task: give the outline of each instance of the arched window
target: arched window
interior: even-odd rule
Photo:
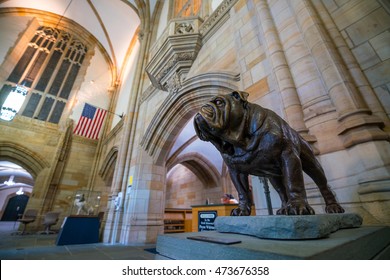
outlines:
[[[201,8],[202,2],[201,0],[177,0],[175,1],[174,12],[174,17],[177,18],[182,18],[187,17],[198,16]]]
[[[0,103],[1,107],[0,118],[10,120],[20,110],[20,115],[53,123],[58,123],[70,95],[73,86],[88,49],[87,47],[76,38],[67,32],[53,28],[40,26],[2,88],[0,92]]]

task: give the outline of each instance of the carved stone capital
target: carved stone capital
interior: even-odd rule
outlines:
[[[153,86],[164,91],[173,92],[177,92],[181,87],[182,82],[184,81],[201,47],[201,36],[199,32],[199,27],[201,23],[200,19],[196,18],[188,18],[184,19],[179,19],[171,21],[159,39],[151,49],[151,59],[146,68],[148,74]]]
[[[195,29],[192,23],[193,22],[180,22],[175,24],[175,34],[185,34],[194,33],[195,31]]]
[[[140,29],[142,30],[139,30],[138,35],[138,40],[141,42],[143,40],[145,33],[144,35],[144,30]]]
[[[182,86],[182,79],[180,75],[176,72],[175,72],[171,78],[166,82],[165,86],[170,94],[178,92],[181,88]]]

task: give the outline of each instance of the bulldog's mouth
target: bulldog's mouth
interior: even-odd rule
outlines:
[[[203,141],[213,141],[214,145],[218,146],[223,153],[232,154],[234,153],[234,149],[233,145],[227,142],[221,140],[217,137],[214,137],[212,133],[212,128],[208,125],[207,121],[201,113],[197,113],[194,118],[194,125],[195,131],[198,137]]]
[[[204,141],[208,141],[208,139],[205,133],[204,132],[205,127],[207,127],[207,123],[202,115],[203,114],[197,113],[194,119],[194,125],[196,133],[199,138]]]

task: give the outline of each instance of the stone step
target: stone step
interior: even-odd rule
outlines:
[[[176,234],[167,234],[158,236],[156,247],[156,251],[161,255],[167,258],[179,260],[289,260],[293,259],[300,260],[312,259],[325,260],[357,260],[380,259],[390,259],[390,227],[369,227],[363,226],[359,228],[345,229],[339,230],[331,234],[327,238],[304,240],[282,240],[262,239],[252,236],[229,233],[222,233],[214,231],[182,233]],[[230,245],[226,245],[188,239],[188,237],[197,237],[230,240],[238,240],[242,242]]]

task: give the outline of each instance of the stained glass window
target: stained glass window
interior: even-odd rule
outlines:
[[[39,27],[26,49],[8,78],[0,92],[0,102],[1,107],[12,108],[12,110],[1,109],[1,118],[9,120],[18,113],[24,116],[53,123],[59,122],[72,90],[81,66],[88,50],[87,47],[71,34],[64,31],[49,27]],[[12,100],[14,107],[9,107],[9,100]],[[23,96],[21,96],[19,87],[23,89]]]

